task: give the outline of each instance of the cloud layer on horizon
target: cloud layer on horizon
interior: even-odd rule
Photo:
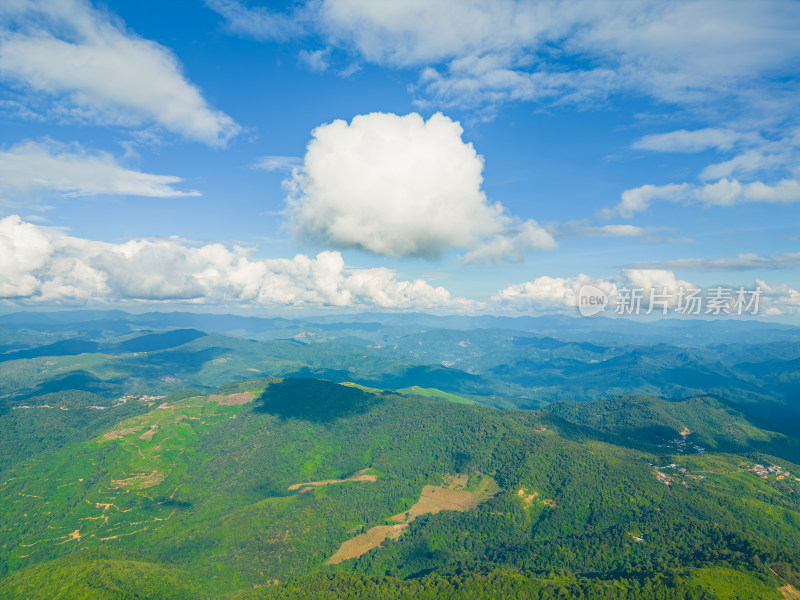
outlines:
[[[313,257],[300,254],[292,258],[254,258],[250,249],[217,244],[196,245],[177,238],[134,240],[121,243],[102,242],[69,236],[60,230],[39,226],[13,215],[0,220],[0,301],[12,305],[82,306],[109,303],[179,303],[192,306],[205,305],[247,308],[325,307],[343,309],[411,310],[455,314],[529,314],[539,312],[570,312],[576,309],[579,290],[585,284],[592,284],[607,293],[613,304],[625,287],[664,290],[670,294],[669,307],[676,304],[676,289],[696,287],[677,278],[672,271],[652,269],[625,269],[619,276],[607,278],[541,276],[529,282],[508,286],[487,300],[476,300],[456,296],[421,279],[405,280],[388,268],[350,268],[338,252],[324,251]],[[762,314],[775,315],[800,312],[800,293],[784,283],[768,284],[760,279],[755,283],[763,289]]]
[[[469,301],[452,297],[443,287],[434,287],[422,280],[400,280],[395,272],[385,268],[354,269],[347,267],[339,252],[323,251],[313,258],[300,254],[291,259],[254,259],[250,250],[236,246],[231,249],[217,243],[197,246],[176,238],[149,240],[133,240],[117,244],[71,237],[57,230],[32,224],[13,215],[0,220],[0,298],[20,303],[69,304],[129,301],[177,301],[202,304],[245,305],[254,307],[293,306],[372,307],[391,309],[449,309],[457,311],[469,305]]]

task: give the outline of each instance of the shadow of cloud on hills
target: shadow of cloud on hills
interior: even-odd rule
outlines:
[[[197,350],[183,349],[168,350],[151,354],[147,356],[131,360],[127,362],[128,367],[157,368],[166,374],[187,373],[198,373],[208,364],[216,359],[225,357],[230,354],[230,350],[223,347],[215,346]]]
[[[271,414],[285,420],[294,419],[320,423],[330,423],[339,419],[365,413],[385,401],[381,395],[366,392],[358,388],[341,385],[323,380],[291,378],[270,384],[257,400],[253,412]]]
[[[101,395],[108,392],[120,384],[120,380],[104,380],[97,377],[91,373],[84,370],[76,370],[50,379],[43,382],[31,389],[23,392],[19,392],[13,395],[14,401],[20,401],[37,396],[69,390],[76,390],[96,393]]]

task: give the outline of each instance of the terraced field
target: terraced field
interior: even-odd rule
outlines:
[[[14,470],[11,476],[0,484],[0,492],[14,499],[7,507],[17,518],[8,513],[4,517],[3,537],[15,540],[8,559],[12,564],[46,553],[52,548],[89,539],[105,542],[160,529],[175,515],[174,499],[186,470],[180,456],[191,449],[193,441],[225,420],[235,419],[242,408],[242,393],[225,396],[198,396],[163,404],[147,414],[127,419],[109,431],[73,450],[57,464],[33,460]],[[255,394],[248,394],[249,402],[255,398]]]

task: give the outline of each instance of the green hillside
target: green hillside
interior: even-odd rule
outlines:
[[[509,597],[654,598],[781,598],[778,589],[800,566],[800,466],[768,455],[770,434],[750,425],[749,438],[765,440],[758,454],[678,451],[672,447],[638,447],[626,442],[628,427],[595,427],[549,412],[507,411],[386,392],[375,392],[313,379],[259,379],[232,383],[213,393],[128,401],[142,408],[73,442],[38,452],[3,472],[0,501],[0,598],[148,597],[183,598],[486,597],[505,589]],[[692,423],[692,409],[678,404],[650,420],[667,430],[676,423]],[[354,557],[327,564],[345,549]]]
[[[571,422],[621,436],[627,442],[646,449],[663,448],[678,452],[696,452],[698,448],[728,452],[763,452],[786,458],[796,463],[800,462],[800,439],[761,429],[752,424],[747,416],[730,403],[718,398],[707,396],[676,400],[667,400],[651,396],[627,396],[585,403],[577,402],[559,402],[548,405],[546,410],[562,417]]]
[[[401,388],[395,392],[416,396],[420,396],[428,398],[437,398],[461,404],[477,404],[474,400],[469,399],[434,388],[423,388],[419,386],[409,386],[411,387]]]

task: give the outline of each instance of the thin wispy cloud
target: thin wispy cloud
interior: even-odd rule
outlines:
[[[265,6],[247,6],[236,0],[204,0],[207,6],[224,18],[226,28],[229,32],[263,41],[284,41],[297,37],[301,37],[307,33],[304,18],[305,10],[299,9],[292,13],[284,13],[271,10]]]
[[[253,165],[254,168],[268,172],[289,172],[293,169],[302,166],[302,158],[293,156],[271,155],[267,155],[259,158]]]
[[[183,181],[180,177],[146,173],[121,166],[113,156],[107,153],[89,153],[79,144],[65,145],[47,139],[40,141],[27,141],[0,152],[0,190],[50,190],[70,196],[113,195],[126,195],[168,198],[166,197],[199,196],[200,192],[193,190],[184,191],[173,187]]]
[[[0,9],[0,77],[19,89],[32,111],[57,120],[95,123],[137,128],[154,126],[183,137],[220,147],[240,131],[240,127],[230,116],[209,106],[198,87],[187,80],[179,61],[169,49],[128,31],[120,21],[94,8],[83,0],[43,0],[39,2],[11,2]]]
[[[765,101],[771,87],[780,90],[787,86],[782,76],[790,72],[800,56],[800,43],[795,35],[800,19],[788,0],[736,4],[736,10],[718,2],[683,1],[670,3],[642,0],[619,7],[587,0],[550,1],[480,0],[475,2],[410,0],[366,3],[354,0],[325,0],[298,5],[291,13],[280,13],[234,0],[207,0],[207,4],[226,19],[226,26],[234,32],[265,40],[276,40],[303,35],[359,55],[365,62],[395,68],[418,68],[420,75],[415,89],[421,101],[440,106],[492,107],[505,102],[532,101],[562,104],[604,101],[611,93],[641,93],[663,101],[699,107],[713,98],[732,98],[748,106]],[[754,82],[765,90],[754,96]]]
[[[735,257],[728,257],[712,259],[701,259],[697,258],[633,263],[624,266],[625,268],[636,269],[664,269],[678,271],[697,271],[702,272],[725,271],[740,271],[770,269],[781,269],[794,267],[800,265],[800,252],[778,254],[770,256],[763,256],[756,254],[741,254]]]
[[[587,220],[557,224],[552,224],[548,226],[548,231],[555,237],[637,237],[650,236],[664,230],[664,228],[654,227],[644,227],[626,224],[590,225]]]

